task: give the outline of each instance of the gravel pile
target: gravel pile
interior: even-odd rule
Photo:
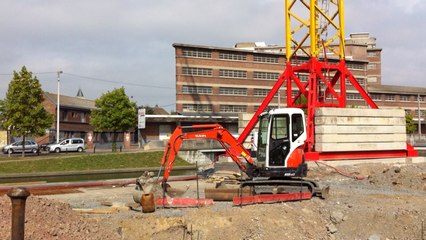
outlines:
[[[68,204],[58,202],[31,196],[27,199],[26,210],[25,239],[37,240],[54,239],[68,240],[85,239],[101,239],[106,240],[121,239],[117,229],[110,228],[101,223],[99,219],[89,217],[73,211]],[[0,239],[10,239],[11,231],[11,203],[10,198],[5,195],[0,197]]]

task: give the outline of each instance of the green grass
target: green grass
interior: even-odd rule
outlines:
[[[23,173],[52,172],[80,171],[89,170],[101,170],[110,169],[131,168],[160,167],[160,164],[163,152],[137,152],[135,153],[120,153],[98,154],[81,154],[72,156],[62,155],[57,155],[54,157],[47,156],[49,157],[28,158],[28,160],[21,160],[14,162],[5,162],[0,161],[0,174]],[[189,163],[179,158],[176,158],[175,166],[191,165]],[[13,160],[9,158],[8,160]]]

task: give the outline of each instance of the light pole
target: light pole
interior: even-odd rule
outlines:
[[[420,94],[418,94],[418,99],[417,97],[418,103],[418,127],[419,141],[421,138],[421,117],[420,102]]]
[[[56,131],[57,129],[56,138],[56,142],[59,143],[59,137],[60,131],[59,127],[60,115],[60,74],[64,73],[62,71],[58,71],[57,74],[57,122]]]

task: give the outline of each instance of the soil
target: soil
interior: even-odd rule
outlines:
[[[126,209],[126,204],[133,202],[132,195],[134,186],[112,188],[80,189],[81,193],[76,193],[42,196],[30,196],[27,201],[25,233],[27,239],[204,239],[358,239],[426,239],[426,163],[388,164],[367,163],[350,166],[339,166],[340,169],[353,176],[363,176],[364,180],[359,180],[339,174],[333,169],[321,165],[310,169],[309,176],[324,185],[330,185],[330,195],[327,199],[313,198],[311,200],[235,207],[229,202],[216,202],[212,205],[198,208],[157,208],[154,213],[142,213],[139,207],[135,211]],[[10,199],[4,195],[0,200],[0,239],[10,239]],[[171,186],[177,189],[188,189],[182,197],[196,197],[196,181],[170,182]],[[202,180],[199,183],[201,189],[215,185]],[[81,210],[93,210],[93,213],[82,213]]]

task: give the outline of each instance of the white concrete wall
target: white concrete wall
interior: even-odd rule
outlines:
[[[406,149],[405,111],[402,109],[363,109],[341,108],[320,108],[316,110],[315,125],[315,151],[322,152],[362,151],[395,150]]]

